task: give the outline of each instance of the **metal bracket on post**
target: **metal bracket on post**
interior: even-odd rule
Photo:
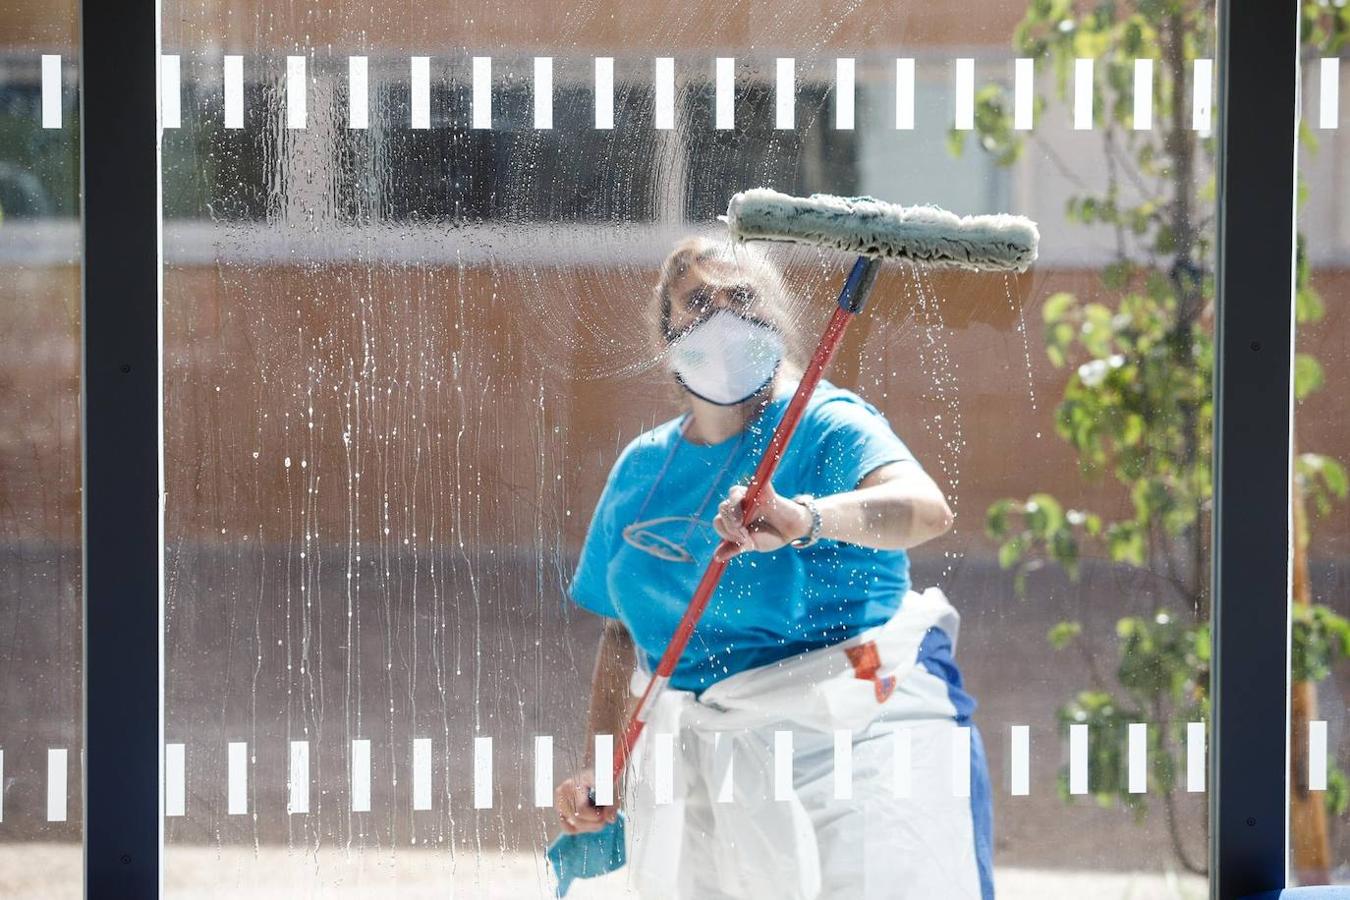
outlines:
[[[1286,886],[1288,847],[1288,760],[1291,521],[1291,454],[1299,3],[1289,0],[1261,3],[1220,0],[1218,7],[1218,224],[1214,468],[1210,825],[1210,897],[1228,900]]]
[[[82,0],[79,61],[83,244],[82,475],[83,479],[84,739],[83,763],[85,894],[86,898],[154,898],[162,895],[163,614],[162,575],[161,263],[159,121],[160,6],[157,0],[112,3]]]

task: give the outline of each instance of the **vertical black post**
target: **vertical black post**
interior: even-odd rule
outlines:
[[[1220,0],[1218,7],[1219,116],[1214,551],[1211,781],[1211,896],[1225,900],[1285,886],[1288,839],[1287,800],[1289,693],[1293,308],[1299,3],[1294,0],[1251,2]]]
[[[163,700],[161,501],[162,493],[160,324],[161,251],[158,102],[159,4],[156,0],[82,1],[80,77],[83,229],[83,368],[82,375],[84,582],[84,791],[85,895],[89,898],[155,898],[161,895]]]

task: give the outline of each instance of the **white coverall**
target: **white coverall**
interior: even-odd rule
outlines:
[[[972,777],[971,752],[979,734],[957,722],[946,681],[915,662],[921,643],[931,626],[947,632],[954,652],[960,617],[939,589],[930,588],[921,594],[910,591],[893,619],[847,641],[729,676],[697,695],[668,687],[655,702],[631,762],[625,791],[629,876],[642,898],[806,900],[829,898],[908,900],[991,899],[992,887],[979,871],[971,788],[988,800],[980,744],[977,773]],[[650,676],[637,670],[630,686],[639,695]],[[836,776],[836,741],[842,761]]]

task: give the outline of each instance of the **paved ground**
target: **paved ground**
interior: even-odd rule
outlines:
[[[552,896],[542,858],[485,849],[480,856],[471,851],[417,850],[348,852],[341,850],[300,851],[279,847],[247,848],[171,847],[166,856],[166,896],[181,900],[245,897],[266,900],[315,897],[332,898],[484,898],[488,900],[519,900]],[[1068,871],[1004,868],[996,873],[999,900],[1180,900],[1198,900],[1207,894],[1203,878],[1154,873]],[[77,845],[59,844],[0,845],[0,895],[10,900],[54,900],[79,897],[80,850]],[[622,872],[591,882],[579,882],[569,894],[569,900],[605,900],[632,897]]]

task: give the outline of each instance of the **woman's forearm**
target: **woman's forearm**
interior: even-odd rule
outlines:
[[[608,620],[605,625],[598,650],[594,669],[584,756],[587,767],[594,764],[594,735],[599,734],[613,734],[618,740],[625,727],[632,704],[629,688],[630,676],[635,664],[635,652],[631,637],[622,624],[615,620]]]
[[[897,482],[889,481],[815,499],[821,518],[821,538],[881,549],[908,549],[939,536],[952,526],[952,513],[940,493],[916,492]]]

